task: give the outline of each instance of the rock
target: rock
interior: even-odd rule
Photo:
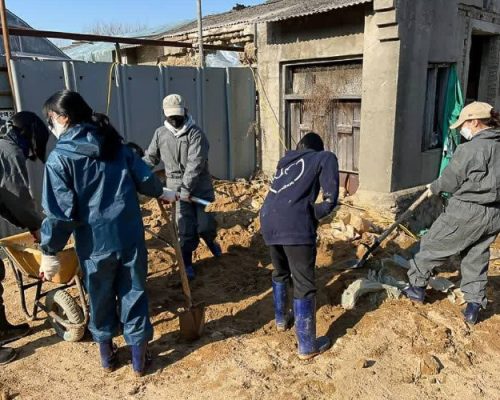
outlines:
[[[356,252],[356,256],[358,259],[362,259],[365,254],[368,250],[368,246],[364,244],[360,244],[357,248]]]
[[[427,354],[420,361],[419,367],[420,375],[425,376],[429,376],[438,375],[443,368],[441,363],[437,357]]]
[[[1,390],[0,393],[0,400],[10,400],[11,398],[11,397],[8,391],[4,390]]]
[[[341,299],[341,304],[344,309],[349,310],[354,308],[358,299],[365,294],[370,293],[382,291],[386,291],[388,298],[399,298],[401,292],[398,288],[391,286],[383,284],[367,279],[358,279],[350,285],[343,293]]]
[[[331,226],[332,230],[337,231],[344,232],[346,229],[346,224],[341,220],[342,221],[334,222],[329,226]]]
[[[258,199],[253,198],[251,202],[251,207],[256,210],[260,210],[260,209],[262,206],[262,202],[260,198]]]
[[[350,224],[351,218],[351,214],[345,214],[340,216],[339,215],[339,219],[344,225],[345,226],[349,224]]]
[[[357,215],[351,215],[351,216],[349,224],[353,226],[356,231],[360,234],[361,234],[365,233],[369,231],[371,227],[371,223],[362,217]]]
[[[365,369],[370,367],[370,366],[374,364],[368,360],[364,359],[361,359],[357,361],[356,366],[357,369]]]

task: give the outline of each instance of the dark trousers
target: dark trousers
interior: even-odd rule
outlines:
[[[177,221],[179,232],[179,237],[181,248],[186,251],[195,251],[200,242],[200,236],[207,244],[215,241],[217,233],[217,226],[216,221],[212,213],[205,211],[205,207],[199,204],[180,201],[176,209],[177,211]]]
[[[274,245],[269,247],[274,270],[272,275],[273,281],[284,283],[290,283],[290,279],[293,284],[294,294],[294,298],[299,299],[312,297],[316,294],[315,277],[316,245],[294,246]]]
[[[4,303],[3,302],[3,295],[4,289],[2,283],[2,282],[5,278],[6,274],[4,262],[0,259],[0,308],[2,308]]]

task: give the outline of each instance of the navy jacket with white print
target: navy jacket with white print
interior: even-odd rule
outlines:
[[[316,232],[319,220],[330,214],[337,205],[339,190],[339,174],[337,157],[331,152],[326,151],[318,152],[311,150],[302,150],[298,151],[289,151],[279,162],[274,179],[261,211],[261,232],[267,245],[314,245],[316,241]],[[315,204],[321,189],[323,193],[323,202]]]

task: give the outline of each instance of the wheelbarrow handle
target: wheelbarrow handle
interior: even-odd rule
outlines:
[[[173,246],[175,250],[177,261],[179,266],[179,270],[182,284],[183,292],[185,296],[188,309],[192,308],[192,299],[191,290],[189,285],[189,281],[187,276],[185,266],[182,255],[178,234],[178,229],[176,221],[176,203],[172,203],[172,221],[171,226],[172,236],[174,240]],[[165,220],[168,220],[168,216],[164,206],[160,200],[156,200],[160,209],[162,215]]]

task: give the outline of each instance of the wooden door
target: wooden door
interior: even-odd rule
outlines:
[[[301,100],[294,100],[287,103],[289,138],[289,147],[293,148],[307,132],[313,131],[317,133],[323,138],[326,150],[334,152],[338,156],[341,182],[349,194],[353,194],[358,190],[360,127],[361,100],[333,100],[327,111],[318,113],[314,108],[307,105]]]

